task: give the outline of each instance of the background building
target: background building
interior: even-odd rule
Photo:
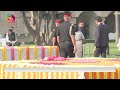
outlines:
[[[95,34],[94,36],[96,27],[95,21],[95,17],[98,16],[100,16],[104,19],[102,20],[106,20],[107,21],[109,26],[112,28],[110,36],[110,39],[114,39],[116,38],[115,35],[116,35],[115,32],[116,31],[115,26],[115,11],[69,11],[72,12],[72,20],[71,22],[76,24],[81,20],[85,21],[86,25],[86,32],[87,32],[89,36],[88,37],[89,39],[93,39],[94,41]],[[5,36],[7,31],[8,31],[9,27],[10,29],[11,24],[6,22],[6,15],[7,13],[14,14],[16,18],[16,22],[13,24],[12,25],[15,29],[15,31],[17,35],[19,41],[23,41],[24,42],[28,41],[32,41],[32,37],[29,34],[29,33],[26,28],[23,21],[22,14],[21,15],[20,11],[0,11],[0,34],[1,34]],[[30,19],[30,15],[28,12],[27,15],[28,19]],[[57,14],[60,14],[64,12],[65,11],[58,11],[59,13]],[[119,32],[119,28],[116,33],[117,33],[117,37]]]

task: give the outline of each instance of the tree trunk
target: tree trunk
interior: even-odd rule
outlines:
[[[42,17],[43,13],[42,15],[43,11],[39,12],[38,10],[38,13],[34,13],[33,11],[30,11],[31,15],[31,24],[29,23],[26,16],[24,11],[22,11],[22,13],[25,25],[30,34],[34,37],[33,38],[34,43],[38,44],[36,45],[41,45],[42,41],[41,43],[40,30],[41,22],[43,15]],[[35,18],[37,18],[37,19],[36,23],[35,20],[34,22]],[[36,28],[33,27],[36,26]],[[36,15],[37,14],[39,15]]]
[[[49,38],[51,34],[50,33],[53,29],[55,26],[55,22],[57,11],[50,11],[50,15],[51,17],[47,19],[47,41],[48,39],[47,43],[49,40]]]
[[[33,29],[30,25],[28,21],[24,11],[22,13],[24,22],[27,29],[32,36],[35,37],[35,33]]]
[[[48,43],[50,33],[49,35],[49,30],[50,32],[53,28],[55,24],[54,22],[56,18],[57,11],[49,11],[51,17],[48,17],[46,21],[46,27],[43,29],[47,29],[45,30],[46,32],[41,35],[43,36],[40,36],[40,28],[42,23],[41,23],[44,16],[46,12],[47,11],[30,11],[31,17],[31,22],[29,23],[26,16],[25,11],[22,11],[22,13],[25,25],[27,29],[31,36],[32,34],[34,43],[36,43],[38,45],[42,45],[42,41],[43,43],[44,41]],[[50,26],[50,29],[47,27]],[[44,38],[47,37],[46,39]]]
[[[40,12],[39,10],[37,14],[39,15],[37,15],[36,28],[35,34],[36,38],[35,39],[35,43],[38,45],[36,46],[40,45],[41,41],[40,34],[40,29],[42,17],[41,16],[42,11]]]
[[[57,11],[51,11],[50,14],[51,14],[50,27],[50,31],[52,31],[55,26],[55,22]]]

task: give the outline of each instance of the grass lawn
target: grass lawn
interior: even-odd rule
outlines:
[[[109,48],[110,52],[109,50],[110,55],[107,55],[107,58],[120,58],[120,56],[113,56],[119,53],[117,46],[116,48],[116,43],[114,42],[110,42],[109,44]],[[94,43],[86,43],[85,46],[85,57],[93,57],[94,55],[93,54],[94,52],[93,51]],[[35,44],[26,44],[28,45],[24,45],[27,46],[35,46]]]
[[[110,55],[107,55],[107,58],[119,58],[120,56],[114,56],[114,55],[119,53],[117,46],[116,48],[116,43],[114,42],[110,42],[109,45],[109,51]],[[94,51],[93,53],[94,43],[88,43],[86,44],[85,45],[85,57],[93,57],[94,55],[93,56]]]

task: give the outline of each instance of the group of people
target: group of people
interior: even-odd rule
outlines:
[[[60,49],[60,56],[63,57],[68,58],[66,57],[72,58],[74,57],[79,58],[83,57],[83,46],[85,43],[84,27],[85,23],[84,21],[80,21],[78,24],[78,26],[74,24],[70,23],[71,17],[71,13],[67,12],[65,12],[64,15],[64,22],[60,22],[62,21],[59,19],[55,20],[55,23],[56,27],[52,30],[51,35],[49,42],[49,45],[52,46],[58,46]],[[109,31],[109,27],[104,23],[102,23],[102,18],[99,16],[98,15],[95,19],[95,22],[97,26],[95,33],[95,37],[94,50],[94,57],[99,57],[101,54],[101,58],[102,57],[106,58],[106,53],[107,49],[109,46],[109,39],[108,35]],[[14,29],[15,28],[11,27],[6,35],[6,44],[9,46],[14,46],[17,40],[14,30]]]
[[[77,26],[74,24],[70,23],[71,17],[71,13],[67,12],[65,12],[64,15],[64,22],[61,23],[60,19],[55,20],[56,28],[52,30],[51,36],[49,41],[49,45],[52,46],[58,46],[60,49],[60,56],[63,57],[68,58],[66,57],[72,58],[74,57],[79,58],[83,57],[83,46],[85,43],[84,31],[83,28],[85,23],[84,21],[80,21]],[[102,22],[102,18],[99,16],[98,15],[95,19],[95,22],[97,26],[95,33],[95,37],[94,50],[94,57],[99,57],[101,54],[101,58],[102,57],[106,58],[106,53],[107,49],[109,46],[109,39],[108,35],[109,31],[109,27],[105,24]]]

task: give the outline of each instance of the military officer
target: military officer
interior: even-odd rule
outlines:
[[[60,19],[56,19],[55,22],[56,27],[52,30],[51,35],[49,41],[49,45],[52,46],[58,46],[57,37],[57,29],[61,22],[61,20]]]
[[[75,52],[77,51],[76,47],[75,38],[75,30],[74,25],[70,23],[71,17],[71,13],[67,12],[65,12],[64,15],[64,22],[62,22],[58,28],[57,35],[57,39],[60,46],[60,56],[63,57],[67,58],[68,56],[71,57],[75,57]]]

